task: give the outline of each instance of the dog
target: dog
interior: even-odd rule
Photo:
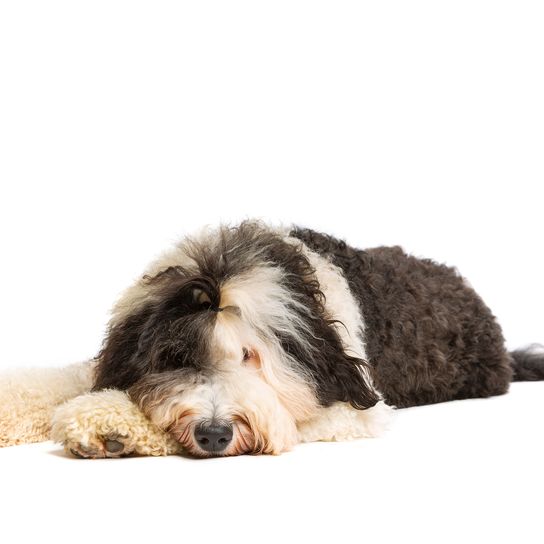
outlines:
[[[0,395],[3,411],[0,444],[8,445],[51,438],[77,457],[91,458],[185,453],[197,457],[227,456],[245,454],[280,454],[300,442],[340,440],[379,436],[387,427],[394,408],[505,394],[512,380],[544,380],[544,351],[538,346],[510,353],[506,349],[501,329],[488,307],[455,269],[406,254],[399,246],[358,250],[333,237],[304,228],[278,229],[256,221],[246,221],[235,227],[223,226],[187,237],[153,262],[139,280],[127,289],[115,305],[101,350],[94,360],[59,369],[21,372],[0,378]]]

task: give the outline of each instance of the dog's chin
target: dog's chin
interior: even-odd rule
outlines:
[[[207,451],[201,448],[195,439],[195,430],[199,423],[198,419],[192,418],[189,421],[187,416],[169,428],[169,433],[182,445],[184,452],[193,457],[198,458],[206,458],[236,456],[250,454],[264,453],[264,448],[260,446],[260,441],[256,439],[254,434],[248,424],[238,417],[232,422],[233,432],[232,440],[225,449],[218,451]]]
[[[205,451],[193,444],[183,444],[183,451],[188,455],[194,458],[200,459],[237,456],[242,455],[253,454],[257,453],[250,450],[246,451],[233,448],[228,448],[222,451],[215,452],[211,452]]]

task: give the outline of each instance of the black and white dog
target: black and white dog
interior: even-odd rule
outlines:
[[[331,237],[304,229],[278,230],[256,222],[245,222],[235,228],[221,227],[184,240],[153,263],[139,281],[127,289],[115,306],[101,352],[92,361],[57,370],[11,375],[0,380],[0,395],[4,408],[1,445],[45,439],[49,433],[68,450],[83,457],[114,457],[127,454],[156,455],[185,451],[199,457],[256,453],[281,453],[301,441],[341,440],[378,435],[387,424],[391,408],[506,393],[512,380],[544,380],[544,352],[537,348],[510,353],[505,348],[500,326],[482,300],[454,269],[405,254],[399,247],[357,250]]]

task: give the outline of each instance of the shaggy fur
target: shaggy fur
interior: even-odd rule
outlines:
[[[283,272],[279,281],[287,296],[292,298],[288,308],[292,318],[304,332],[304,337],[290,327],[274,326],[261,334],[273,336],[304,376],[309,376],[315,386],[319,403],[327,407],[336,401],[350,402],[354,407],[363,409],[373,406],[378,400],[378,396],[370,390],[362,378],[360,369],[368,364],[365,360],[352,357],[343,350],[339,335],[324,307],[324,295],[308,260],[298,247],[285,241],[281,236],[254,223],[244,223],[238,229],[221,229],[218,246],[210,249],[207,238],[205,244],[197,242],[191,244],[190,253],[193,263],[191,267],[171,266],[151,277],[145,276],[142,282],[156,287],[150,300],[124,319],[111,327],[103,349],[98,358],[99,364],[94,389],[113,388],[127,389],[148,374],[181,368],[204,372],[210,359],[208,340],[217,318],[221,296],[221,287],[231,278],[241,277],[248,269],[270,265]]]
[[[6,413],[2,419],[0,446],[43,439],[51,412],[60,404],[52,416],[52,437],[73,454],[84,457],[117,457],[128,454],[163,455],[184,451],[199,457],[253,453],[282,453],[302,441],[339,440],[377,436],[388,426],[392,406],[401,407],[472,397],[485,397],[505,393],[511,380],[544,379],[544,353],[536,348],[507,353],[499,325],[482,300],[454,269],[407,255],[399,247],[356,250],[338,239],[306,229],[277,230],[256,222],[246,222],[236,227],[207,230],[184,240],[152,263],[140,280],[126,290],[114,308],[102,349],[94,361],[58,372],[43,386],[31,385],[44,377],[43,371],[0,382],[0,399]]]
[[[354,249],[334,238],[305,229],[297,229],[293,234],[311,248],[328,257],[342,269],[360,304],[366,326],[365,337],[374,382],[389,404],[402,407],[474,397],[486,397],[505,393],[512,379],[512,356],[506,351],[500,327],[491,312],[476,293],[453,268],[407,255],[398,247],[382,247],[363,251]]]

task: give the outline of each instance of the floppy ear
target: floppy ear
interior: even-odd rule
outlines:
[[[154,283],[158,285],[153,297],[143,306],[128,316],[110,326],[98,359],[94,390],[98,390],[106,388],[127,389],[147,374],[197,365],[206,359],[207,344],[205,340],[210,335],[210,328],[216,312],[219,308],[219,296],[217,287],[213,280],[203,277],[183,277],[183,271],[170,267],[153,278],[144,278],[149,283]]]
[[[140,340],[146,329],[153,312],[152,307],[148,305],[109,328],[101,350],[97,357],[98,362],[93,390],[99,390],[107,388],[126,389],[136,382],[146,373],[147,365],[145,358],[138,355],[145,349]]]
[[[333,321],[316,316],[305,320],[307,328],[302,337],[286,336],[280,338],[284,351],[301,366],[306,374],[310,374],[316,387],[316,391],[319,402],[324,406],[328,406],[337,401],[348,402],[356,409],[365,409],[374,406],[380,399],[378,395],[369,382],[369,373],[370,369],[368,363],[362,359],[354,357],[346,353]]]
[[[324,395],[330,402],[338,401],[349,402],[354,408],[361,409],[366,409],[375,405],[380,399],[377,393],[371,386],[368,379],[369,373],[368,363],[361,359],[350,356],[341,350],[334,357],[332,353],[325,363],[330,372],[320,373],[321,378],[319,385]]]

